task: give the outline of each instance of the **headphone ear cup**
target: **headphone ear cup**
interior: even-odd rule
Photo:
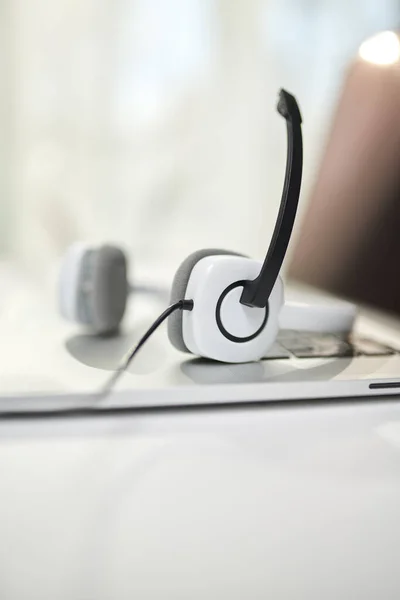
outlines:
[[[60,269],[58,290],[59,294],[59,308],[61,316],[67,320],[72,321],[79,321],[78,309],[82,275],[82,265],[86,255],[91,249],[88,244],[80,242],[74,242],[67,250],[62,260]]]
[[[92,279],[89,306],[90,304],[91,323],[95,331],[103,334],[110,333],[118,329],[125,312],[129,290],[127,275],[127,260],[125,254],[120,248],[109,245],[104,245],[99,248],[93,256],[91,268],[92,272]]]
[[[184,292],[184,299],[193,301],[193,309],[189,311],[181,311],[182,317],[179,330],[185,349],[195,355],[225,363],[243,363],[257,361],[264,357],[275,340],[279,329],[279,314],[283,304],[283,285],[280,276],[276,280],[265,307],[253,307],[242,303],[241,298],[246,282],[256,280],[262,266],[262,262],[245,257],[222,252],[217,255],[212,251],[209,256],[202,254],[202,259],[196,261],[189,274],[187,270],[179,273],[188,277]],[[175,340],[170,334],[170,338],[173,344]],[[178,290],[183,291],[182,285]]]
[[[181,264],[176,273],[172,283],[170,299],[171,304],[175,303],[185,298],[187,287],[191,273],[196,264],[204,258],[211,256],[225,255],[242,256],[245,255],[221,249],[203,249],[194,252],[187,257]],[[183,339],[183,329],[182,325],[183,311],[176,311],[168,318],[168,336],[170,341],[175,348],[182,352],[190,353]]]
[[[127,264],[125,254],[117,247],[106,245],[96,248],[83,244],[74,244],[68,251],[61,269],[60,288],[60,304],[61,314],[66,318],[90,327],[93,333],[102,334],[111,333],[117,329],[124,315],[128,295]]]

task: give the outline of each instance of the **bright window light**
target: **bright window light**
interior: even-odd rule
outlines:
[[[362,43],[359,49],[359,54],[362,59],[368,62],[378,65],[391,65],[396,63],[400,58],[400,42],[397,34],[391,31],[384,31],[368,39]]]

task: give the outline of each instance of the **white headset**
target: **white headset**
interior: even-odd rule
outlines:
[[[239,363],[259,360],[265,356],[275,340],[279,329],[284,299],[283,284],[279,274],[289,242],[296,215],[301,185],[303,157],[301,116],[295,97],[281,89],[276,110],[286,119],[288,147],[285,178],[281,204],[270,245],[264,263],[230,251],[214,249],[199,250],[190,255],[180,266],[173,280],[171,292],[171,306],[162,317],[168,317],[168,335],[173,346],[181,351],[224,362]],[[129,286],[127,278],[127,261],[123,251],[116,247],[106,245],[96,248],[83,244],[75,244],[68,250],[61,270],[60,293],[60,306],[63,317],[88,326],[95,333],[103,334],[117,330],[124,314],[129,292],[134,290]],[[285,312],[292,328],[304,330],[304,319],[310,322],[310,308],[298,306],[290,313]]]

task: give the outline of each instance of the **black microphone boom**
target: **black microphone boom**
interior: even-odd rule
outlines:
[[[288,144],[286,169],[284,185],[280,207],[271,242],[260,272],[256,279],[246,281],[240,300],[246,306],[263,308],[267,306],[268,300],[280,271],[290,239],[296,215],[300,193],[302,177],[303,156],[302,132],[301,127],[302,119],[298,105],[294,96],[282,89],[279,94],[277,109],[280,114],[286,119]]]

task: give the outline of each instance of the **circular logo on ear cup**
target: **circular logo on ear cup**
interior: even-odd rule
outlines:
[[[228,286],[219,297],[216,308],[216,321],[219,329],[224,336],[229,340],[236,343],[241,343],[248,342],[256,338],[263,330],[267,322],[269,310],[268,305],[264,308],[256,308],[246,306],[240,303],[240,300],[245,281],[238,281]]]

